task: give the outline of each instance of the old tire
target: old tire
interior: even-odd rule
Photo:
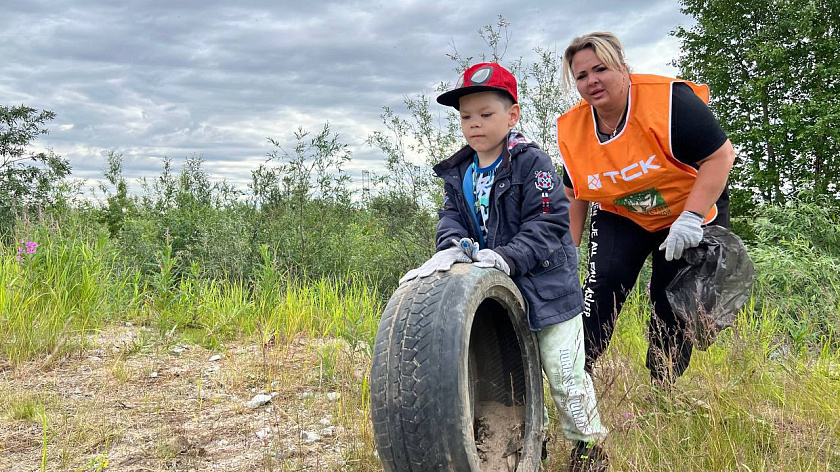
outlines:
[[[529,330],[522,296],[510,278],[497,270],[476,268],[469,264],[457,264],[452,270],[404,284],[393,294],[384,311],[376,338],[371,371],[370,395],[373,427],[377,449],[386,472],[454,471],[489,472],[497,470],[528,472],[539,470],[543,430],[543,387],[536,336]],[[492,428],[496,448],[489,457],[485,445],[488,423]],[[502,420],[490,418],[490,410],[504,414]],[[499,460],[508,462],[499,467]]]

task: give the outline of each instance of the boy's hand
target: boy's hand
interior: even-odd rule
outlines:
[[[500,270],[510,277],[510,268],[508,264],[500,254],[490,249],[482,249],[477,252],[477,256],[473,265],[483,268],[494,268]]]
[[[474,262],[464,252],[460,246],[456,246],[438,252],[418,268],[411,270],[402,277],[399,281],[400,285],[416,278],[421,278],[429,276],[438,271],[448,271],[456,263],[467,263]]]

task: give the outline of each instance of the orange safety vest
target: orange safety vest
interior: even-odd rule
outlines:
[[[601,209],[627,217],[649,231],[657,231],[670,226],[684,209],[685,203],[696,179],[696,169],[676,159],[671,148],[671,93],[674,82],[686,82],[706,104],[710,100],[708,87],[677,79],[653,75],[631,74],[626,124],[619,134],[603,143],[597,139],[594,109],[583,100],[557,119],[557,137],[562,160],[574,187],[575,198],[600,204]],[[718,212],[714,205],[706,217],[705,222],[713,220]]]

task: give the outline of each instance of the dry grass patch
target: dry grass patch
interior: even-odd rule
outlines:
[[[356,470],[375,470],[371,435],[366,417],[366,378],[370,355],[339,340],[309,340],[301,338],[261,344],[249,342],[233,343],[223,350],[211,351],[194,345],[166,344],[133,326],[100,333],[89,351],[58,360],[50,370],[40,371],[37,360],[0,373],[3,415],[0,420],[0,470],[39,469],[45,449],[47,470],[95,470],[106,465],[109,470],[335,470],[351,466]],[[271,403],[252,410],[245,405],[256,393],[275,392]],[[45,442],[37,411],[41,404],[48,424]],[[317,433],[321,439],[309,443],[300,432]],[[215,353],[221,358],[210,362]]]

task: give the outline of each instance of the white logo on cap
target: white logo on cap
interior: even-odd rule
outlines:
[[[492,75],[493,70],[491,66],[487,66],[481,68],[474,72],[470,79],[473,84],[482,84],[488,81]]]

